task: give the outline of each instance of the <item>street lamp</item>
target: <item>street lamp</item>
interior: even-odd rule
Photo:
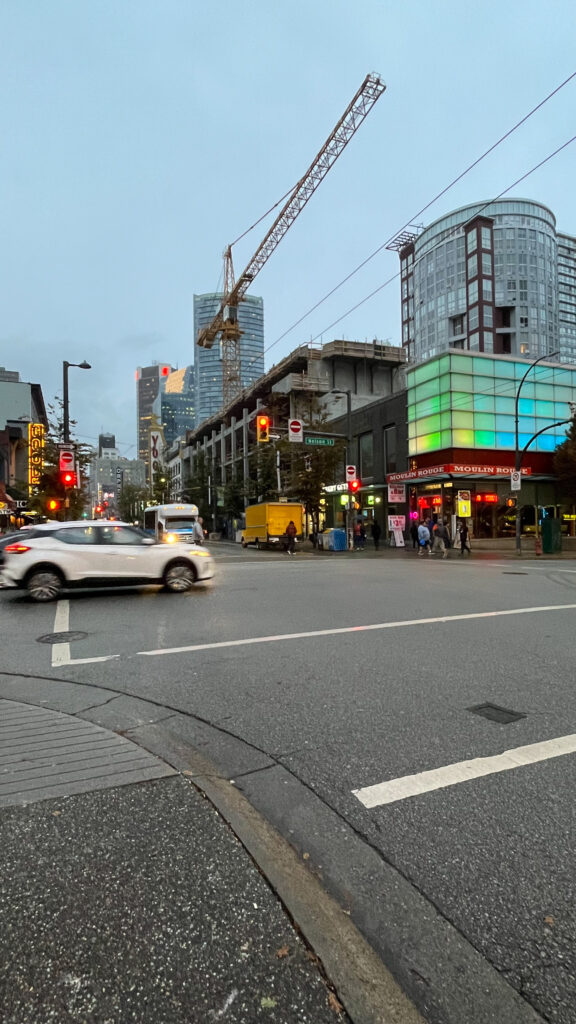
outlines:
[[[68,382],[68,369],[71,367],[77,367],[86,370],[91,369],[91,365],[85,361],[79,364],[75,364],[64,360],[63,363],[63,439],[64,443],[68,444],[70,440],[69,419],[69,405]]]
[[[520,453],[519,446],[519,398],[522,387],[530,371],[543,360],[550,360],[559,354],[557,350],[555,352],[541,356],[537,359],[528,367],[521,380],[516,393],[515,404],[515,472],[520,473],[523,453]],[[521,556],[521,518],[520,493],[516,503],[515,533],[516,543],[516,555]]]

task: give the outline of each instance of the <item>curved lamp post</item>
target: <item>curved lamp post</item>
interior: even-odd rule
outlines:
[[[535,438],[537,434],[532,437],[521,453],[519,449],[519,400],[522,387],[530,371],[537,365],[544,360],[549,360],[560,354],[556,351],[542,356],[537,359],[528,367],[521,380],[516,393],[515,404],[515,471],[520,473],[522,461],[522,458],[527,448]],[[520,495],[519,493],[516,505],[515,534],[516,540],[516,555],[521,556],[521,516]],[[539,430],[538,434],[544,432]]]
[[[75,364],[64,360],[63,363],[63,439],[64,443],[68,444],[70,440],[69,421],[69,404],[68,381],[68,368],[75,367],[87,370],[91,369],[91,365],[85,361],[79,364]]]

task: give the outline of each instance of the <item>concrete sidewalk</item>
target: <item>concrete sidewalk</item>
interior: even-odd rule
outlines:
[[[0,903],[3,925],[0,935],[0,954],[4,967],[0,993],[4,1024],[190,1024],[272,1022],[276,1024],[328,1024],[350,1021],[317,956],[305,943],[263,873],[221,815],[192,782],[193,771],[178,771],[130,740],[78,717],[14,700],[0,700]],[[392,981],[384,983],[391,1012],[381,1012],[369,949],[362,939],[339,954],[360,975],[374,1006],[354,1013],[355,1022],[417,1024],[420,1018]],[[308,899],[301,916],[327,921],[318,881],[310,876],[311,891],[297,873],[308,871],[279,836],[261,859],[296,861],[295,873],[286,883],[297,890],[296,902]],[[352,926],[337,905],[331,909],[334,933]],[[212,786],[225,785],[237,801],[245,800],[225,780],[212,778]],[[349,1001],[354,1009],[360,1004],[353,993]]]

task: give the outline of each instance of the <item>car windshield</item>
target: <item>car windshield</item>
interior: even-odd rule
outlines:
[[[194,522],[194,518],[170,518],[166,520],[165,526],[166,530],[173,530],[192,529]]]

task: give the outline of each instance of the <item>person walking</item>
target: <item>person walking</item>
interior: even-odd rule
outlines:
[[[447,528],[443,520],[439,520],[434,530],[433,551],[439,551],[444,559],[447,557],[447,548],[450,542],[449,533]]]
[[[428,520],[426,520],[418,526],[418,545],[419,543],[418,555],[421,556],[426,549],[430,557],[432,553],[430,543],[430,532],[428,522]]]
[[[413,520],[410,527],[410,537],[411,535],[413,549],[418,548],[418,543],[419,539],[418,532],[418,524]]]
[[[462,520],[459,527],[460,548],[461,546],[460,554],[461,558],[466,550],[470,558],[471,551],[469,539],[469,531],[466,522]]]
[[[292,519],[287,526],[285,531],[287,539],[287,544],[286,548],[287,552],[290,556],[294,556],[295,542],[297,534],[297,529]]]
[[[381,535],[381,528],[379,523],[375,519],[371,525],[371,532],[372,538],[374,542],[374,547],[377,552],[379,549],[379,543]]]
[[[202,525],[202,520],[199,516],[194,522],[193,529],[193,543],[197,545],[202,545],[204,541],[204,533]]]

